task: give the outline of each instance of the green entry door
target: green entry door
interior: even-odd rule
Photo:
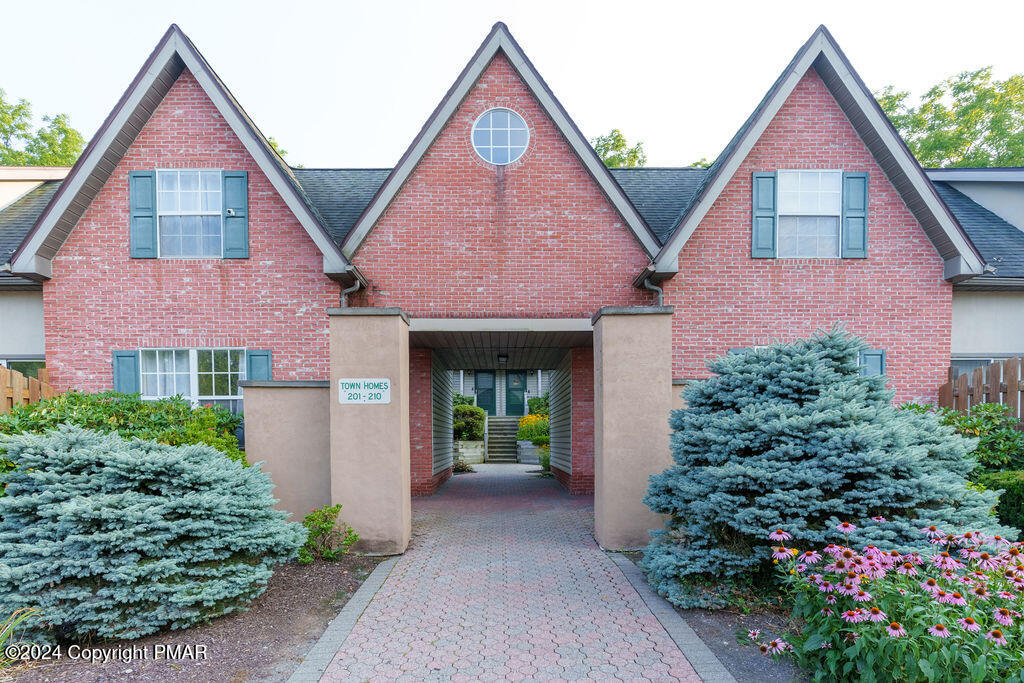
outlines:
[[[495,381],[495,375],[493,371],[477,371],[475,374],[475,382],[476,404],[480,407],[487,411],[488,415],[495,416],[496,408]]]
[[[506,374],[506,416],[521,416],[525,414],[526,373],[522,371],[508,371]]]

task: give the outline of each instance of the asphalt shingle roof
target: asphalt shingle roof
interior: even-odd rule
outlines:
[[[321,218],[324,226],[333,240],[340,245],[392,170],[387,168],[373,169],[312,169],[296,168],[291,171]]]
[[[610,172],[663,246],[670,236],[680,216],[685,214],[709,170],[704,168],[674,168],[655,167],[651,168],[611,168]]]
[[[968,281],[972,284],[979,284],[983,281],[1004,278],[1024,278],[1024,232],[977,203],[947,183],[937,181],[933,183],[940,197],[960,223],[971,240],[981,254],[985,263],[996,268],[995,274],[979,276]]]
[[[11,256],[18,248],[61,185],[61,181],[45,181],[0,211],[0,264],[9,262]],[[0,287],[31,285],[36,284],[29,280],[0,272]]]

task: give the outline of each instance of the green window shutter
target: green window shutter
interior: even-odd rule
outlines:
[[[777,181],[775,172],[759,172],[753,174],[752,213],[752,258],[776,258],[776,223],[777,219],[776,206],[776,189]]]
[[[272,354],[270,350],[246,350],[246,380],[261,380],[266,381],[272,379]]]
[[[884,350],[870,349],[861,351],[859,361],[861,375],[867,376],[876,375],[884,375],[886,371],[886,353]]]
[[[863,172],[849,172],[843,174],[842,221],[842,258],[867,258],[867,220],[868,198],[868,174]]]
[[[157,258],[157,252],[156,175],[155,171],[129,171],[130,247],[130,257],[135,258]]]
[[[223,183],[223,257],[229,259],[249,258],[248,203],[247,178],[247,171],[223,171],[222,177]]]
[[[133,394],[140,392],[139,352],[135,350],[125,351],[114,350],[113,355],[113,389],[117,392]]]

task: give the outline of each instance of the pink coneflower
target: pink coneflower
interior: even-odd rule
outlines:
[[[937,568],[951,570],[962,568],[964,565],[953,557],[947,552],[940,552],[930,558],[932,562]]]
[[[907,635],[900,623],[896,622],[891,622],[886,628],[887,634],[891,637],[903,637]]]
[[[980,626],[973,618],[969,617],[959,618],[957,623],[965,630],[971,632],[976,632],[980,630]]]
[[[879,622],[884,621],[887,617],[886,613],[885,613],[876,607],[870,607],[869,612],[868,619],[873,622]]]
[[[939,590],[940,588],[937,582],[933,578],[928,578],[920,584],[921,588],[933,594]]]
[[[874,579],[884,578],[887,572],[881,565],[873,561],[869,561],[864,572],[869,578]]]
[[[960,556],[964,558],[973,560],[977,559],[981,557],[983,553],[972,547],[973,548],[963,548],[959,550]]]
[[[898,567],[897,567],[895,571],[900,574],[911,576],[915,576],[919,573],[915,566],[909,562],[905,562]]]
[[[846,548],[841,551],[840,557],[845,560],[852,561],[856,561],[857,555],[852,549]]]
[[[1006,547],[1010,547],[1010,542],[1006,539],[998,535],[988,537],[989,542],[997,546]]]
[[[849,534],[856,530],[856,526],[848,522],[842,522],[836,526],[837,530],[845,534]]]
[[[883,523],[887,521],[885,517],[883,516],[874,516],[870,519],[875,522],[879,523]]]
[[[853,597],[855,601],[865,602],[873,600],[871,594],[863,590],[857,590]]]
[[[999,645],[1007,645],[1007,641],[1001,631],[997,629],[993,629],[986,633],[985,638]]]
[[[838,600],[837,596],[833,593],[826,595],[825,600],[826,604],[831,605],[835,605]]]
[[[953,605],[960,606],[964,606],[967,604],[966,600],[962,594],[958,592],[953,592],[950,596],[948,602]]]
[[[824,547],[823,551],[828,554],[832,555],[834,557],[839,557],[844,549],[843,547],[835,544],[830,543]]]
[[[998,561],[987,553],[983,552],[978,555],[978,567],[983,570],[991,570],[998,567]]]
[[[913,552],[906,555],[904,559],[916,565],[924,565],[924,560],[919,553]]]
[[[757,640],[761,634],[761,631],[758,629],[753,629],[748,632],[748,638],[753,641]]]
[[[848,610],[842,613],[841,618],[850,623],[858,623],[865,620],[867,618],[863,610],[859,609]]]
[[[830,608],[826,607],[819,612],[823,615],[826,616],[831,616],[835,613]],[[832,597],[834,596],[830,596],[828,597]]]
[[[818,552],[813,550],[808,550],[810,551],[806,551],[801,555],[800,560],[805,563],[811,565],[815,564],[821,560],[821,556]]]
[[[780,528],[771,532],[768,536],[769,539],[773,541],[787,541],[792,539],[792,535]]]
[[[979,584],[971,589],[971,593],[976,597],[982,600],[988,599],[991,595],[988,591],[985,585]]]
[[[853,596],[857,594],[859,589],[857,588],[855,584],[849,582],[845,582],[837,588],[835,591],[845,596]]]
[[[780,654],[788,649],[788,643],[780,638],[766,643],[767,649],[769,654]]]
[[[942,604],[947,604],[949,601],[949,595],[946,591],[942,590],[938,590],[933,592],[933,596],[936,601]]]
[[[788,559],[791,555],[790,550],[782,546],[778,546],[780,547],[775,547],[772,554],[772,558],[778,560],[783,560]]]
[[[835,589],[835,585],[828,581],[822,581],[818,586],[819,591],[826,593],[832,593]]]
[[[795,568],[796,572],[801,573],[805,572],[806,571],[808,567],[806,564],[802,563],[798,563]]]
[[[820,646],[820,649],[830,649],[832,648],[832,644],[828,642],[822,642]]]
[[[943,638],[948,638],[951,634],[949,630],[941,623],[938,623],[933,626],[928,628],[928,633],[936,637]]]
[[[1002,591],[998,593],[998,597],[1008,600],[1014,600],[1018,597],[1016,595],[1010,592],[1006,591]]]
[[[873,545],[869,544],[863,548],[864,555],[870,558],[872,558],[882,554],[882,551]]]
[[[993,615],[996,621],[1005,626],[1012,626],[1013,621],[1010,610],[1003,608],[998,608],[993,611]]]
[[[933,525],[920,529],[920,532],[926,535],[931,539],[938,538],[944,536],[944,532],[940,531],[936,526]]]
[[[974,545],[978,544],[981,540],[979,536],[973,532],[968,531],[961,535],[958,540],[962,545]]]

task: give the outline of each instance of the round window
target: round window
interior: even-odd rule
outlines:
[[[472,138],[474,149],[487,162],[498,165],[509,164],[519,159],[525,151],[528,143],[529,133],[525,121],[516,113],[506,108],[496,108],[486,112],[478,118],[473,127]]]

